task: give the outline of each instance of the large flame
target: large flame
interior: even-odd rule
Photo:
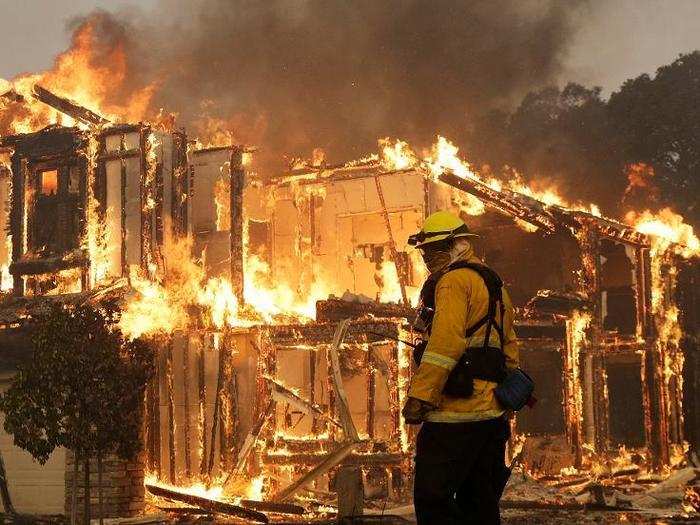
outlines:
[[[240,304],[231,280],[227,277],[207,277],[202,263],[191,258],[192,238],[186,238],[168,244],[164,249],[165,260],[173,263],[166,270],[164,275],[155,277],[135,266],[130,269],[130,281],[135,293],[133,299],[128,302],[122,314],[120,325],[123,331],[132,337],[160,332],[171,333],[177,330],[184,330],[197,319],[192,318],[193,308],[200,313],[198,321],[204,326],[218,330],[239,326],[250,326],[257,323],[271,323],[279,319],[288,321],[292,318],[301,323],[315,318],[317,300],[328,298],[329,288],[320,280],[315,280],[313,287],[303,293],[293,290],[283,279],[273,285],[270,279],[269,266],[256,255],[247,256],[245,260],[245,280],[244,291],[245,305]]]
[[[40,85],[60,96],[65,97],[114,121],[125,122],[137,122],[146,118],[156,84],[152,83],[135,90],[131,81],[123,40],[115,37],[109,46],[97,45],[97,37],[105,20],[99,13],[87,19],[74,33],[70,48],[56,57],[53,67],[44,73],[19,76],[10,82],[0,83],[1,94],[14,90],[15,96],[0,100],[0,132],[25,133],[35,131],[50,124],[79,125],[73,119],[36,100],[32,93],[34,85]]]
[[[601,215],[599,208],[594,204],[586,204],[578,202],[570,202],[559,193],[556,187],[540,182],[527,184],[520,174],[512,170],[501,179],[483,175],[466,160],[459,156],[459,148],[443,136],[438,136],[436,142],[420,158],[406,142],[399,140],[383,139],[379,141],[381,154],[380,163],[385,170],[400,170],[410,168],[423,168],[434,180],[447,171],[459,177],[480,182],[497,191],[508,189],[531,197],[549,206],[558,206],[574,210],[583,211],[597,216]],[[469,194],[459,193],[456,197],[456,202],[463,211],[471,215],[482,215],[486,209],[482,201]]]
[[[627,214],[626,219],[628,223],[633,225],[637,231],[651,236],[653,254],[658,254],[670,249],[684,258],[688,258],[700,255],[700,240],[694,232],[693,227],[684,222],[684,218],[669,208],[664,208],[656,214],[648,210],[641,213],[632,211]]]

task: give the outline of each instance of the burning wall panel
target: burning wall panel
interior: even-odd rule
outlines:
[[[373,171],[353,173],[353,177],[347,176],[341,169],[336,176],[316,181],[289,178],[270,186],[269,191],[274,193],[274,200],[267,195],[260,196],[270,204],[267,215],[272,221],[272,245],[269,249],[272,262],[272,272],[276,279],[285,279],[293,290],[312,279],[327,283],[331,293],[342,295],[346,290],[371,297],[394,301],[401,299],[389,244],[389,234],[384,213],[388,214],[389,223],[399,256],[409,262],[406,243],[408,236],[420,226],[425,215],[426,187],[425,179],[415,172],[381,175]],[[386,206],[385,211],[380,201],[376,177],[381,186]],[[417,286],[420,276],[411,275],[410,283]]]
[[[124,250],[124,260],[126,267],[135,266],[142,266],[143,247],[142,230],[142,189],[141,184],[142,162],[141,157],[135,156],[123,159],[124,181],[124,194],[123,198],[124,210],[123,228]]]
[[[375,445],[387,450],[400,451],[402,446],[399,437],[401,430],[398,418],[399,374],[406,373],[397,361],[397,347],[393,341],[366,343],[368,332],[399,334],[400,328],[394,319],[372,320],[359,320],[351,324],[346,343],[340,348],[339,357],[342,380],[348,399],[350,414],[360,435],[370,437]],[[331,414],[334,418],[338,418],[338,402],[331,391],[328,349],[336,323],[317,323],[319,324],[273,328],[271,334],[276,354],[275,377],[281,383],[293,389]],[[301,437],[311,437],[322,428],[326,428],[327,422],[321,419],[312,424],[308,415],[302,432],[290,432],[283,417],[276,418],[280,429],[286,435]],[[282,415],[289,410],[282,403],[277,403]],[[332,438],[339,430],[332,425],[328,429]],[[289,362],[290,356],[294,356],[294,363]],[[310,389],[311,384],[315,385],[312,393]],[[317,448],[318,444],[309,444]]]
[[[683,313],[681,320],[684,335],[681,344],[685,360],[683,373],[684,413],[684,430],[691,449],[695,454],[700,454],[700,411],[698,407],[700,403],[700,265],[693,263],[682,265],[679,273],[678,302]]]
[[[609,439],[612,446],[626,445],[628,447],[643,447],[646,443],[644,418],[645,420],[641,363],[641,355],[634,352],[607,356],[605,367],[607,383],[609,414]]]
[[[563,362],[561,354],[562,348],[554,343],[538,344],[531,340],[524,340],[520,354],[521,366],[533,379],[537,387],[536,397],[538,401],[536,410],[524,410],[517,415],[517,431],[529,435],[563,435],[566,431],[566,422],[563,407],[564,378],[562,373],[563,367]]]
[[[147,410],[147,441],[155,439],[157,443],[149,448],[151,470],[161,479],[177,485],[187,486],[200,479],[217,479],[229,471],[241,441],[248,432],[259,409],[255,401],[257,396],[259,331],[247,331],[220,333],[200,331],[186,333],[178,332],[164,342],[158,357],[157,392],[158,410]]]
[[[190,183],[188,203],[189,229],[195,240],[194,256],[204,258],[208,274],[214,276],[230,274],[230,167],[231,147],[194,150],[190,155]]]
[[[615,331],[623,335],[632,336],[636,334],[638,317],[634,275],[635,250],[631,247],[607,241],[601,241],[601,266],[600,279],[603,328],[608,331]]]
[[[123,254],[121,248],[123,235],[122,228],[122,162],[119,160],[109,160],[105,162],[106,191],[105,200],[105,217],[106,241],[111,247],[109,254],[108,269],[107,271],[109,275],[118,277],[122,275],[122,258]]]
[[[59,294],[95,285],[97,281],[126,275],[129,265],[144,266],[155,261],[157,249],[177,226],[171,218],[173,210],[172,204],[182,197],[174,194],[172,181],[177,166],[170,160],[184,144],[178,136],[154,132],[146,125],[118,125],[84,131],[71,128],[51,127],[36,133],[4,138],[3,143],[13,149],[13,189],[11,233],[16,240],[13,247],[13,267],[17,283],[28,283],[28,290],[43,293],[48,285],[53,285]],[[70,270],[73,284],[66,283],[66,273]],[[163,229],[164,222],[168,222],[168,230]],[[168,150],[164,156],[163,144]],[[37,276],[24,279],[24,275]]]
[[[311,373],[316,370],[316,362],[317,354],[316,349],[295,347],[287,348],[282,347],[276,349],[276,366],[277,370],[276,379],[303,398],[309,400],[313,399],[312,392],[323,379]],[[277,420],[279,424],[278,429],[283,432],[285,436],[295,437],[313,436],[313,422],[312,418],[290,405],[283,403],[277,403]]]
[[[30,293],[44,293],[52,288],[67,291],[79,291],[83,284],[85,258],[79,249],[84,222],[83,212],[86,195],[86,161],[81,149],[85,147],[85,135],[77,129],[54,127],[36,133],[6,137],[2,141],[3,145],[12,149],[12,193],[10,231],[13,239],[11,272],[14,276],[14,292],[20,294],[24,293],[26,287]],[[71,270],[70,282],[63,281],[58,272]]]

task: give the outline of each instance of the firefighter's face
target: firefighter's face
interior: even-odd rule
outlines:
[[[452,244],[438,242],[425,245],[426,246],[420,248],[421,254],[428,270],[430,273],[434,273],[449,265],[452,260]]]

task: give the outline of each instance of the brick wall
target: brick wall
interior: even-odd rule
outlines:
[[[103,460],[103,499],[104,517],[132,517],[142,514],[144,510],[144,494],[145,454],[140,454],[136,460],[128,462],[119,459],[111,454]],[[99,503],[97,461],[93,458],[90,463],[90,491],[91,519],[99,518]],[[65,512],[69,517],[71,508],[72,488],[74,469],[74,457],[72,452],[66,452],[65,486]],[[77,486],[78,504],[78,516],[83,516],[85,490],[84,481],[84,465],[81,461],[79,465]]]

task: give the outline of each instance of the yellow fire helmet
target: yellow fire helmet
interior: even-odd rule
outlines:
[[[408,240],[409,245],[419,248],[428,244],[448,239],[452,239],[460,237],[478,237],[478,235],[471,232],[463,220],[448,212],[444,211],[437,211],[426,218],[422,228],[419,232],[410,236]]]

